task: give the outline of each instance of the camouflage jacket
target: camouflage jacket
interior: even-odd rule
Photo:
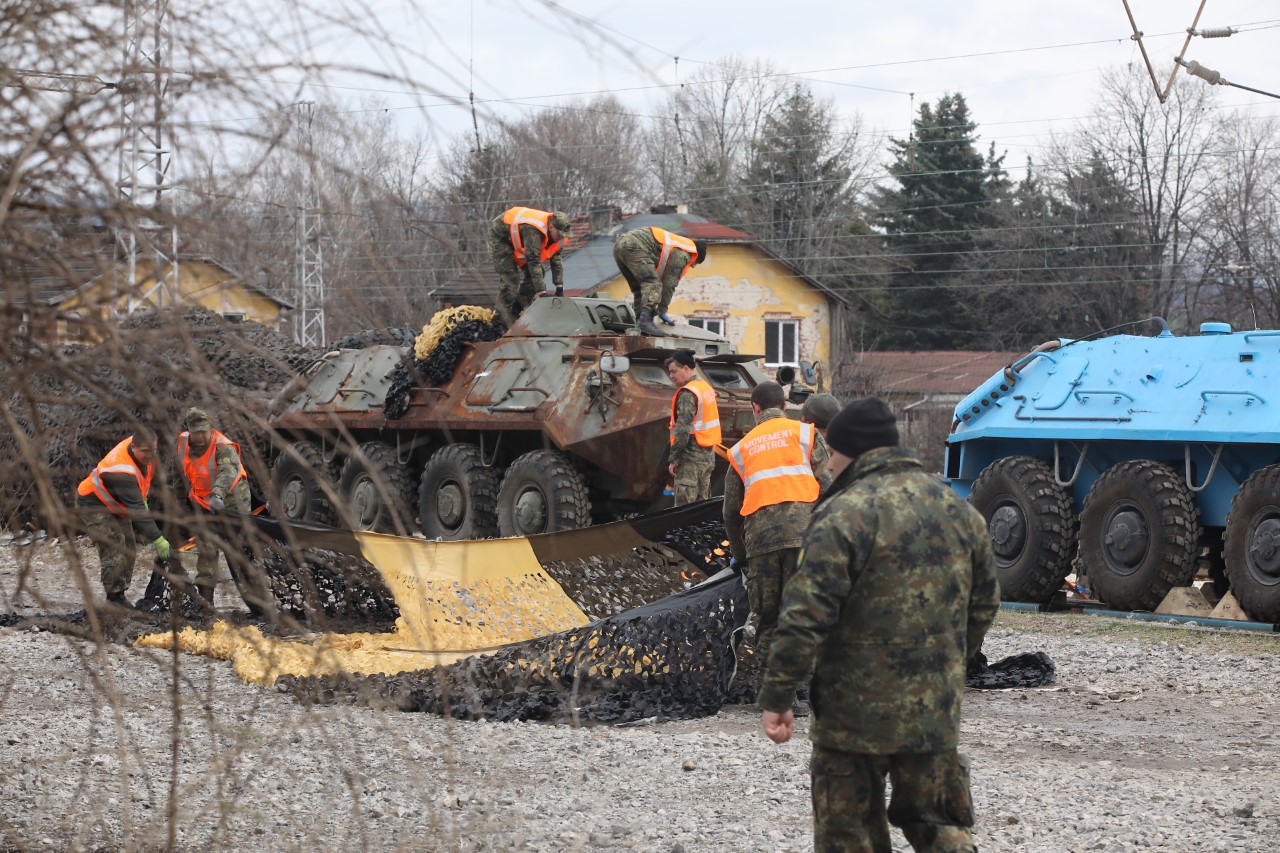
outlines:
[[[978,648],[999,607],[998,582],[984,518],[936,478],[924,472],[918,456],[903,448],[877,448],[858,457],[832,484],[816,505],[795,574],[788,583],[758,702],[766,710],[786,711],[813,667],[811,741],[823,747],[847,752],[881,754],[938,751],[957,746],[967,656]]]
[[[725,474],[723,516],[732,555],[741,560],[780,549],[801,547],[814,504],[809,503],[789,502],[762,507],[747,517],[740,515],[745,495],[743,480],[731,464]],[[815,430],[815,441],[811,458],[812,465],[820,484],[825,488],[830,479],[825,470],[829,455],[826,443]],[[757,425],[774,418],[785,417],[781,409],[767,409],[757,419]]]
[[[536,260],[540,257],[546,239],[542,232],[532,225],[520,225],[519,230],[528,263],[525,268],[536,291],[546,290],[543,265]],[[558,251],[546,262],[550,268],[554,286],[562,287],[564,282],[563,263],[563,251]],[[499,215],[491,225],[496,235],[500,233],[501,241],[510,245],[510,228]]]
[[[698,401],[695,393],[691,390],[682,389],[676,391],[675,408],[675,439],[670,448],[670,464],[680,465],[682,461],[695,456],[704,456],[713,450],[701,447],[692,436],[692,426],[697,413]]]
[[[102,482],[108,493],[123,505],[129,513],[129,519],[137,537],[146,542],[152,542],[161,536],[161,531],[150,513],[148,505],[143,497],[136,478],[132,474],[112,473],[102,474]],[[108,509],[95,493],[86,496],[77,494],[76,504],[78,507]]]
[[[231,492],[248,494],[249,488],[247,479],[242,480],[232,489],[228,488],[238,475],[241,465],[240,455],[234,446],[225,444],[217,447],[215,454],[216,464],[216,472],[214,481],[212,485],[212,494],[226,499]]]
[[[638,254],[648,259],[655,269],[661,257],[662,245],[653,235],[651,230],[646,227],[632,230],[619,235],[615,244],[618,250],[625,254]],[[690,254],[681,249],[673,248],[668,257],[668,261],[660,282],[664,289],[674,290],[681,280],[683,271],[693,258]]]

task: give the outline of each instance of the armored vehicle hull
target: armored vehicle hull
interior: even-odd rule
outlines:
[[[1172,587],[1191,583],[1205,554],[1216,586],[1229,586],[1244,609],[1256,619],[1280,623],[1280,400],[1280,331],[1233,332],[1225,323],[1205,323],[1199,335],[1174,336],[1161,319],[1161,332],[1153,337],[1127,335],[1046,343],[985,382],[957,406],[946,450],[945,479],[987,517],[1005,600],[1045,602],[1060,588],[1077,555],[1097,597],[1119,609],[1154,610]]]
[[[762,376],[755,356],[738,356],[726,339],[690,326],[672,327],[672,334],[659,338],[638,335],[631,306],[625,302],[587,298],[545,297],[537,300],[499,340],[464,344],[452,378],[439,386],[417,385],[409,390],[405,412],[394,418],[383,408],[397,367],[411,357],[409,347],[382,345],[330,353],[298,385],[281,394],[273,406],[273,427],[290,440],[274,464],[275,514],[293,519],[387,531],[421,531],[429,537],[449,540],[553,532],[660,507],[668,479],[666,464],[673,385],[663,363],[676,348],[693,349],[700,361],[700,374],[716,389],[726,443],[737,439],[754,425],[749,395]]]

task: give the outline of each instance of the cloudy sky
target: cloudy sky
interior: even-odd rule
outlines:
[[[767,60],[881,134],[904,135],[918,103],[957,89],[965,94],[982,135],[1009,153],[1008,163],[1019,163],[1049,135],[1090,115],[1100,77],[1109,68],[1143,61],[1122,0],[790,0],[784,3],[714,0],[622,2],[511,0],[367,0],[357,9],[373,9],[374,26],[400,45],[394,52],[350,38],[312,38],[311,56],[321,62],[383,68],[421,84],[410,86],[360,75],[328,73],[325,86],[306,86],[303,96],[339,100],[379,99],[408,127],[429,127],[440,140],[471,129],[468,92],[475,92],[480,121],[538,110],[566,99],[609,90],[640,115],[657,114],[664,95],[714,60],[730,55]],[[1235,83],[1280,94],[1280,5],[1274,0],[1205,0],[1199,28],[1233,26],[1243,31],[1227,39],[1193,39],[1186,54]],[[1202,0],[1129,0],[1162,86],[1171,70]],[[1280,100],[1218,85],[1218,104],[1264,117],[1280,113]]]

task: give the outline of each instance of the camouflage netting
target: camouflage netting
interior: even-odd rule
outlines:
[[[403,362],[396,367],[384,404],[384,413],[389,420],[401,417],[408,411],[410,390],[422,384],[435,386],[447,382],[453,375],[467,343],[494,341],[505,333],[506,327],[491,309],[478,308],[474,306],[460,306],[438,312],[424,328],[414,343],[414,363]]]
[[[139,422],[154,426],[167,442],[175,439],[184,409],[195,404],[210,411],[219,427],[246,446],[267,447],[257,415],[264,414],[270,398],[321,354],[253,322],[231,323],[203,308],[191,307],[130,316],[120,323],[119,334],[98,344],[44,349],[12,343],[0,352],[0,395],[7,421],[0,433],[0,525],[30,518],[38,507],[36,470],[42,467],[55,496],[70,503],[72,490],[103,455]]]

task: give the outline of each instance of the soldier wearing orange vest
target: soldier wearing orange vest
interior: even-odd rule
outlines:
[[[158,557],[167,560],[172,549],[151,515],[147,501],[153,477],[157,438],[153,429],[139,426],[133,434],[116,445],[78,486],[76,504],[78,514],[99,555],[101,581],[108,601],[123,607],[131,607],[124,594],[131,584],[139,539],[154,545]]]
[[[194,507],[215,514],[228,510],[243,514],[250,513],[251,496],[246,472],[243,466],[239,446],[213,427],[207,411],[192,407],[184,416],[186,431],[180,434],[177,444],[178,456],[188,488],[188,498]],[[219,548],[215,539],[200,532],[197,537],[196,587],[203,599],[212,606],[217,580]]]
[[[670,424],[670,445],[669,472],[674,479],[675,491],[674,505],[678,506],[711,498],[711,477],[715,462],[714,448],[721,442],[721,431],[715,391],[705,380],[697,379],[695,353],[687,350],[676,350],[666,362],[668,374],[678,389],[673,397]]]
[[[829,456],[827,445],[812,424],[789,419],[784,414],[785,397],[781,384],[767,380],[753,389],[751,401],[758,425],[729,451],[730,468],[725,477],[723,516],[732,554],[736,560],[743,562],[751,614],[756,631],[755,646],[762,673],[767,665],[773,633],[777,625],[784,586],[794,572],[812,508],[817,499]]]
[[[495,268],[501,280],[499,287],[499,305],[507,322],[513,321],[545,290],[543,264],[549,264],[557,297],[563,295],[563,258],[560,251],[568,244],[567,236],[571,226],[571,219],[567,213],[543,211],[526,207],[512,207],[492,221],[487,234],[487,242]]]
[[[638,327],[643,334],[659,336],[663,333],[652,322],[659,317],[668,325],[675,325],[667,314],[673,294],[679,282],[692,267],[707,259],[707,245],[704,241],[691,239],[657,227],[635,229],[619,235],[614,245],[614,260],[628,284],[633,295]]]

